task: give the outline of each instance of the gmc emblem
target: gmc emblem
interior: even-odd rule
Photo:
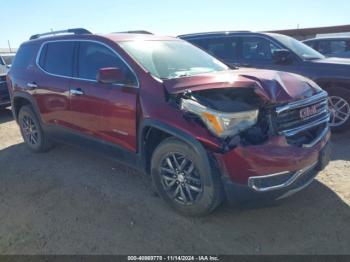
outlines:
[[[318,108],[318,104],[314,105],[313,105],[309,107],[304,108],[299,111],[300,118],[304,119],[305,118],[309,117],[318,113],[319,112]]]

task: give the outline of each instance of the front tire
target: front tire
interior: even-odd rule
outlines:
[[[212,212],[223,200],[223,191],[218,173],[213,171],[213,168],[205,168],[211,163],[205,163],[205,158],[197,153],[187,144],[175,138],[168,138],[158,146],[153,154],[151,162],[151,173],[154,184],[160,196],[174,209],[183,215],[192,216],[197,216],[206,215]]]
[[[25,105],[20,110],[18,116],[18,121],[20,128],[21,133],[24,140],[26,144],[32,151],[37,152],[45,152],[49,150],[52,146],[52,142],[51,142],[43,131],[39,121],[31,106]]]
[[[344,131],[349,128],[350,124],[350,91],[347,91],[341,88],[340,88],[335,87],[330,90],[329,91],[329,106],[331,114],[330,126],[332,130],[333,131],[337,132],[338,131]]]

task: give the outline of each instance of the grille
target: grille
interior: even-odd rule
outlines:
[[[291,144],[300,146],[303,144],[311,142],[319,136],[328,126],[330,116],[328,106],[328,97],[327,92],[323,91],[307,99],[301,100],[285,105],[277,107],[275,111],[275,126],[278,133],[287,137],[287,141]]]

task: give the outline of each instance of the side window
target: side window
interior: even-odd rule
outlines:
[[[325,54],[330,54],[331,52],[330,42],[328,41],[319,41],[318,50],[320,53]]]
[[[111,67],[115,67],[120,68],[124,72],[126,83],[136,85],[137,82],[134,75],[124,62],[111,50],[105,46],[101,44],[89,42],[80,42],[79,52],[78,73],[78,77],[84,79],[92,80],[96,80],[97,74],[101,68]]]
[[[243,37],[242,40],[242,55],[243,59],[250,61],[271,61],[272,59],[272,55],[275,50],[279,49],[277,46],[268,40],[258,37]]]
[[[330,42],[330,49],[332,54],[341,53],[341,52],[345,52],[347,51],[347,47],[346,42],[345,40],[333,40],[331,41]]]
[[[57,75],[64,76],[72,76],[73,62],[73,58],[75,42],[71,41],[59,41],[55,42],[47,43],[43,46],[39,60],[39,64],[46,72]]]
[[[226,46],[224,41],[219,39],[217,39],[209,41],[207,49],[208,52],[214,56],[220,59],[226,59],[227,53],[227,51]]]
[[[221,38],[205,38],[203,39],[189,40],[191,43],[203,49],[209,53],[210,54],[218,58],[223,60],[227,58],[227,46],[225,42],[225,39]]]
[[[316,41],[307,41],[309,42],[305,42],[305,44],[314,49],[316,48]]]
[[[11,68],[14,69],[20,68],[24,69],[28,67],[32,61],[35,53],[35,45],[22,45],[17,52],[15,57]]]
[[[238,38],[218,37],[214,37],[216,38],[210,38],[195,40],[190,40],[190,42],[199,47],[205,50],[210,54],[224,61],[230,61],[228,62],[236,61],[237,59]]]
[[[230,62],[237,62],[238,60],[238,48],[239,38],[235,37],[232,37],[227,39],[228,51],[227,61]]]

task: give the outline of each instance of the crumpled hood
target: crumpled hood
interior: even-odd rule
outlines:
[[[236,70],[230,70],[187,77],[164,80],[164,85],[168,92],[172,94],[181,93],[187,90],[196,91],[212,89],[233,88],[254,88],[257,94],[265,100],[271,103],[279,103],[290,102],[311,96],[319,91],[316,85],[311,82],[311,80],[299,75],[278,71],[254,69],[240,69]]]

